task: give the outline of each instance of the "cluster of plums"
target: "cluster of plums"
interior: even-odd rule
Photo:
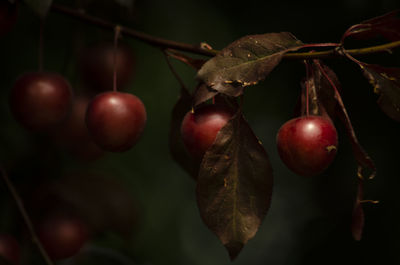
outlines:
[[[121,152],[128,150],[137,142],[144,128],[146,121],[146,110],[140,99],[129,93],[112,91],[101,93],[91,100],[85,113],[86,126],[94,142],[106,151]],[[31,72],[19,77],[12,90],[10,101],[11,109],[16,119],[28,129],[35,131],[42,131],[53,127],[61,122],[68,114],[70,110],[72,99],[71,87],[63,77],[57,74],[42,72]],[[338,142],[336,129],[329,119],[321,116],[304,116],[290,120],[281,127],[277,135],[277,144],[280,157],[291,170],[300,175],[316,175],[325,170],[335,157]],[[188,151],[193,157],[201,159],[205,152],[213,143],[219,130],[231,119],[234,114],[230,109],[220,104],[208,104],[187,113],[182,122],[181,131],[183,141]]]
[[[60,74],[48,72],[28,72],[19,77],[12,88],[10,98],[10,107],[15,119],[27,129],[36,132],[54,132],[54,128],[58,128],[64,135],[68,134],[72,138],[69,142],[66,136],[62,139],[72,146],[74,141],[78,146],[87,145],[91,140],[104,150],[114,152],[122,152],[131,148],[138,140],[144,128],[146,121],[146,111],[141,99],[129,93],[114,91],[103,92],[90,100],[86,97],[78,97],[73,100],[73,93],[70,85]],[[112,58],[113,52],[112,45],[106,46],[102,44],[90,50],[84,56],[89,63],[82,63],[84,76],[87,84],[98,91],[102,91],[112,88],[113,80],[113,69],[108,66],[113,64]],[[122,60],[117,60],[118,79],[118,85],[122,86],[130,80],[126,76],[131,74],[127,69],[132,69],[130,53],[126,47],[122,46],[117,50],[117,54]],[[103,86],[99,88],[99,82],[89,82],[91,76],[91,80],[97,80],[100,76],[103,81]],[[94,50],[97,54],[96,61],[93,54]],[[99,61],[104,63],[92,63]]]
[[[74,98],[71,86],[65,78],[59,74],[50,72],[30,72],[22,74],[15,83],[10,93],[10,108],[16,120],[28,130],[36,132],[57,132],[57,138],[82,156],[103,151],[122,152],[129,150],[139,139],[144,129],[147,117],[145,107],[141,100],[132,94],[112,90],[114,67],[116,67],[119,87],[129,83],[133,66],[133,58],[128,48],[120,45],[116,53],[118,63],[114,66],[114,47],[102,44],[89,50],[84,54],[81,66],[85,85],[101,92],[93,98],[80,96]],[[286,166],[298,175],[311,176],[319,174],[331,164],[336,154],[338,143],[337,133],[331,119],[321,116],[307,115],[290,120],[281,126],[277,134],[278,153]],[[181,136],[187,151],[195,159],[200,161],[208,149],[213,145],[218,133],[235,115],[235,111],[220,103],[203,105],[186,114],[181,125]],[[66,215],[54,215],[47,218],[35,226],[40,241],[51,258],[57,260],[67,258],[76,255],[89,238],[89,229],[79,218]],[[20,264],[20,248],[16,239],[10,235],[0,235],[0,257],[15,265]],[[9,31],[16,19],[16,5],[11,5],[6,1],[0,1],[0,36]]]
[[[39,71],[23,73],[17,80],[12,88],[9,100],[11,111],[18,122],[29,131],[50,133],[61,142],[69,146],[73,146],[73,150],[84,156],[90,156],[98,151],[92,147],[91,139],[105,150],[112,151],[123,151],[128,149],[136,142],[142,131],[146,120],[146,113],[142,102],[135,96],[127,93],[117,92],[105,92],[100,94],[92,100],[85,96],[74,97],[70,84],[64,77],[56,73]],[[33,222],[38,239],[48,255],[53,260],[62,260],[76,255],[90,238],[90,229],[82,219],[76,216],[64,213],[51,213]],[[82,70],[86,84],[97,91],[104,91],[112,88],[113,57],[114,49],[112,45],[102,44],[88,50],[83,57]],[[0,234],[0,264],[6,264],[17,265],[21,264],[22,249],[19,240],[11,234]],[[126,46],[121,45],[117,50],[117,62],[118,83],[121,87],[127,84],[130,80],[133,63],[132,54]],[[0,37],[6,35],[15,24],[17,16],[18,1],[13,2],[1,0],[0,5]],[[90,76],[94,77],[90,83]]]
[[[83,78],[87,85],[93,87],[98,91],[108,91],[100,94],[91,100],[85,99],[76,99],[73,105],[73,92],[69,84],[60,74],[45,72],[34,72],[26,73],[19,77],[12,90],[10,100],[11,110],[17,120],[26,128],[33,131],[45,131],[60,125],[66,118],[72,110],[71,119],[80,120],[79,126],[85,130],[86,126],[90,136],[82,137],[83,141],[79,141],[79,147],[92,140],[105,151],[122,152],[131,148],[138,140],[144,128],[146,121],[146,110],[140,99],[132,94],[114,91],[109,91],[112,87],[112,80],[114,67],[118,74],[118,85],[123,86],[129,82],[133,66],[133,57],[128,48],[121,44],[115,52],[111,45],[99,45],[88,50],[84,55],[82,66]],[[337,131],[330,120],[321,116],[304,116],[289,121],[282,126],[277,135],[277,143],[279,155],[283,161],[291,170],[300,175],[315,175],[321,173],[331,163],[335,156],[337,147]],[[219,130],[230,120],[233,115],[232,111],[220,104],[202,106],[193,112],[187,113],[182,123],[181,131],[184,143],[189,153],[197,159],[201,159],[207,149],[212,145]],[[10,30],[16,19],[16,5],[12,5],[6,1],[2,1],[0,11],[5,20],[1,22],[1,36]],[[114,66],[114,51],[117,58],[117,64]],[[63,127],[74,122],[69,120]]]
[[[298,175],[307,176],[317,175],[326,169],[332,162],[336,154],[338,143],[337,132],[333,124],[329,119],[322,116],[304,116],[290,120],[281,126],[277,134],[277,144],[279,155],[286,166]],[[187,150],[194,158],[201,159],[205,153],[212,145],[220,129],[233,117],[234,113],[228,108],[219,104],[212,104],[202,106],[195,110],[187,113],[183,120],[181,128],[182,139]]]
[[[9,101],[11,111],[15,119],[25,128],[29,131],[49,134],[55,140],[83,157],[96,155],[103,150],[115,152],[122,152],[127,150],[135,144],[143,131],[146,121],[146,113],[144,105],[139,98],[129,93],[113,91],[105,91],[112,89],[113,81],[113,69],[109,67],[110,64],[115,65],[111,59],[114,51],[113,45],[100,44],[99,46],[91,47],[84,56],[84,60],[90,60],[90,63],[81,62],[85,84],[100,94],[92,98],[85,96],[75,96],[69,83],[63,76],[57,73],[41,71],[25,73],[18,77],[11,90]],[[51,214],[35,223],[35,230],[41,243],[49,256],[53,260],[60,260],[74,256],[90,238],[89,227],[78,217],[65,214]],[[0,235],[0,264],[4,258],[8,263],[15,265],[20,264],[20,246],[15,237],[6,234]],[[117,49],[117,56],[124,59],[117,60],[117,65],[118,86],[123,87],[129,82],[133,65],[131,53],[124,45]],[[90,82],[89,74],[93,80],[100,76],[104,83],[100,88],[98,82]],[[94,51],[98,55],[93,59]]]
[[[15,118],[27,129],[33,131],[48,131],[58,126],[66,119],[70,112],[72,103],[72,91],[70,86],[66,80],[59,74],[46,72],[32,72],[24,74],[18,78],[11,92],[10,101],[11,110]],[[91,100],[87,108],[85,117],[87,128],[94,142],[107,151],[120,152],[125,151],[132,147],[137,141],[143,130],[146,122],[146,113],[145,108],[140,99],[133,95],[128,93],[112,91],[101,93]]]
[[[35,225],[36,232],[39,240],[49,257],[53,260],[62,260],[76,255],[82,248],[89,239],[90,232],[85,223],[78,217],[62,214],[53,214],[55,215],[48,216]],[[8,262],[7,264],[16,265],[20,265],[21,255],[21,248],[19,243],[15,237],[9,234],[0,234],[0,263],[2,265],[1,258]]]

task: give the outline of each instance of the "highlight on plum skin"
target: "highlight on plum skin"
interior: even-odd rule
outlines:
[[[86,114],[86,124],[93,141],[105,151],[116,152],[123,152],[128,150],[135,145],[142,134],[146,123],[147,117],[145,106],[139,98],[132,94],[120,92],[105,92],[96,96],[89,104]]]

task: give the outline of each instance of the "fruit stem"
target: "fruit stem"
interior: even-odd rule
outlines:
[[[117,57],[118,39],[121,31],[121,27],[118,25],[116,26],[115,27],[114,42],[113,61],[113,91],[116,92],[117,90]]]
[[[306,115],[308,118],[309,114],[309,90],[310,74],[310,68],[309,64],[306,60],[304,61],[306,68],[306,96]]]
[[[54,265],[54,263],[52,262],[43,246],[40,242],[36,233],[32,222],[23,204],[22,200],[18,194],[14,186],[10,180],[3,166],[0,163],[0,173],[3,179],[17,206],[19,211],[22,216],[24,221],[30,232],[32,239],[33,243],[34,241],[47,265]]]

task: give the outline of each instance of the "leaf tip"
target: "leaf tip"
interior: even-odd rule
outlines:
[[[238,241],[234,242],[228,242],[228,243],[224,245],[227,250],[230,257],[231,261],[234,261],[237,257],[238,255],[241,251],[244,245],[242,242],[237,242]]]

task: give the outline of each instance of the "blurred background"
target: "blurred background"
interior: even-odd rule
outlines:
[[[8,97],[15,80],[24,72],[37,70],[40,20],[23,2],[18,9],[18,17],[13,30],[0,38],[0,120],[0,159],[25,202],[34,221],[52,212],[66,212],[74,214],[90,227],[90,238],[77,256],[58,263],[63,264],[222,265],[231,263],[224,248],[217,238],[201,221],[195,198],[195,182],[172,159],[169,153],[168,140],[171,111],[179,95],[180,86],[170,71],[160,50],[125,36],[119,41],[131,51],[133,65],[129,69],[130,77],[120,89],[137,95],[146,106],[148,121],[140,141],[126,153],[106,153],[69,137],[66,124],[50,135],[28,132],[15,121],[9,109]],[[339,150],[334,163],[321,175],[311,178],[300,177],[289,171],[279,159],[275,144],[276,133],[281,125],[292,117],[300,90],[299,80],[306,74],[300,61],[284,61],[261,84],[246,89],[244,103],[245,115],[269,154],[274,171],[274,189],[271,208],[258,232],[232,264],[274,264],[278,265],[327,264],[349,263],[354,264],[399,264],[400,235],[399,174],[400,126],[384,114],[376,104],[377,96],[355,64],[339,59],[330,59],[325,61],[337,74],[342,84],[342,96],[360,142],[374,160],[378,169],[376,179],[366,182],[365,198],[381,201],[378,205],[364,204],[366,222],[362,240],[358,243],[352,239],[350,228],[352,210],[356,189],[356,163],[342,125],[337,123],[339,134]],[[70,1],[54,0],[54,3],[65,5],[125,26],[168,39],[196,44],[204,41],[216,49],[221,49],[242,36],[272,32],[289,31],[305,43],[337,42],[349,26],[399,8],[399,0],[365,1],[361,0],[313,1],[280,1],[176,0],[96,1],[92,0]],[[112,41],[113,33],[51,11],[45,21],[44,36],[44,70],[61,73],[72,85],[76,99],[89,99],[103,90],[98,86],[88,85],[83,76],[82,60],[100,43]],[[0,233],[14,234],[23,248],[22,264],[44,264],[30,240],[16,207],[5,186],[0,183]],[[399,49],[393,53],[364,57],[363,61],[400,67]],[[195,88],[195,71],[181,63],[173,61],[174,66],[188,88]],[[349,45],[367,46],[376,42],[349,43]]]

